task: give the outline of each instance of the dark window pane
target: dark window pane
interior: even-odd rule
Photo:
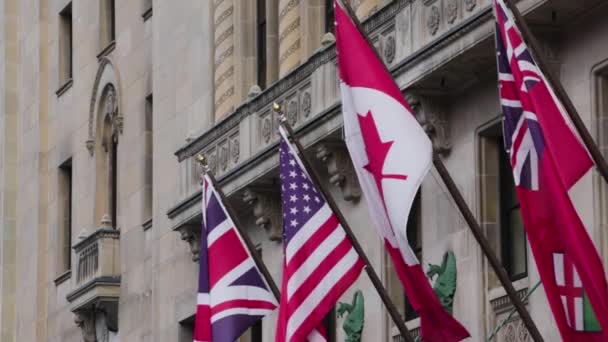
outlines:
[[[325,32],[328,32],[335,33],[335,19],[334,8],[333,6],[334,0],[326,0],[325,5]]]
[[[527,253],[525,232],[515,188],[514,180],[508,154],[502,150],[499,154],[500,196],[501,234],[501,247],[503,264],[512,280],[520,279],[527,276]],[[502,142],[502,138],[498,142]]]
[[[257,76],[258,84],[262,89],[266,87],[267,59],[266,58],[267,41],[266,16],[266,7],[265,0],[257,0]]]
[[[408,241],[419,261],[422,257],[421,222],[421,208],[420,189],[415,198],[408,218],[407,227],[407,233]],[[408,321],[419,317],[418,313],[414,310],[406,296],[405,307],[405,320]]]

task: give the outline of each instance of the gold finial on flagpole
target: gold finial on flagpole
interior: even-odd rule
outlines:
[[[206,165],[207,164],[205,156],[201,153],[200,153],[196,155],[196,161],[202,165]]]
[[[205,156],[201,153],[200,153],[195,156],[195,158],[196,162],[200,164],[202,168],[203,173],[209,173],[210,169]]]
[[[281,105],[277,102],[274,102],[272,106],[273,111],[278,114],[278,118],[283,124],[287,120],[282,110],[282,109]]]

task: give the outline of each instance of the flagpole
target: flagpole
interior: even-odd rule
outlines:
[[[278,103],[273,103],[273,109],[279,116],[279,123],[287,132],[289,137],[294,144],[298,152],[304,167],[310,176],[312,180],[318,187],[321,193],[338,219],[355,250],[365,263],[365,269],[371,281],[386,307],[390,315],[401,335],[407,342],[414,342],[402,318],[395,305],[391,300],[389,295],[363,249],[330,193],[326,188],[325,184],[321,182],[318,176],[304,153],[304,149],[296,137],[294,132],[282,112],[281,107]]]
[[[205,158],[202,154],[197,154],[196,159],[202,166],[204,174],[209,177],[210,180],[213,187],[220,198],[220,200],[223,204],[241,237],[245,243],[256,265],[264,277],[277,301],[280,301],[280,292],[270,273],[246,231],[238,219],[237,215],[229,204],[225,195],[214,176],[210,171]]]
[[[433,162],[435,167],[451,195],[486,257],[488,258],[491,266],[497,275],[502,285],[531,336],[535,342],[540,342],[544,341],[537,327],[514,288],[512,283],[494,251],[491,247],[480,226],[439,156],[435,152],[433,155]],[[342,3],[344,8],[361,34],[366,40],[371,49],[376,55],[379,61],[383,61],[361,24],[351,6],[348,0],[337,0]],[[385,70],[389,75],[391,74],[386,65],[382,63]]]
[[[508,275],[485,236],[480,226],[456,185],[452,177],[437,153],[433,153],[433,162],[436,169],[443,181],[468,225],[475,238],[478,242],[482,250],[499,279],[502,285],[534,341],[540,342],[544,340],[526,308],[523,302],[519,297]]]
[[[604,180],[608,183],[608,164],[602,154],[567,93],[560,82],[554,77],[541,54],[536,40],[518,8],[514,3],[514,0],[504,0],[507,6],[513,14],[522,34],[522,38],[527,42],[532,53],[539,68],[555,91],[557,96],[563,104],[569,116],[581,137]]]

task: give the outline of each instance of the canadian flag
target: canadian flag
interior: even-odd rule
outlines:
[[[432,143],[415,118],[396,84],[366,40],[338,2],[334,0],[339,73],[346,143],[374,223],[391,257],[410,303],[420,315],[422,339],[426,341],[458,341],[470,336],[466,329],[448,313],[440,305],[407,239],[406,226],[409,213],[415,195],[432,162]]]

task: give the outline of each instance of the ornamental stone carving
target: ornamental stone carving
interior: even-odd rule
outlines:
[[[227,169],[228,163],[228,148],[227,143],[219,147],[219,161],[221,170],[224,171]]]
[[[470,12],[471,11],[476,7],[476,4],[477,0],[464,0],[465,8],[466,10]]]
[[[532,340],[525,326],[519,317],[517,317],[505,325],[502,329],[499,340],[506,342],[528,342]]]
[[[306,118],[310,115],[312,102],[311,101],[311,95],[309,91],[306,91],[302,93],[301,98],[301,111]]]
[[[406,97],[418,121],[425,131],[431,140],[433,145],[433,151],[441,155],[447,155],[451,150],[451,143],[448,134],[449,130],[448,125],[448,121],[443,117],[445,116],[441,106],[437,104],[437,102],[429,98],[422,97],[412,94],[408,94]]]
[[[440,19],[440,15],[439,8],[436,6],[432,6],[429,11],[429,13],[427,19],[427,27],[431,35],[435,35],[437,32],[439,27]]]
[[[208,161],[208,165],[211,172],[215,174],[217,171],[217,158],[215,153],[213,151],[212,153],[206,154]]]
[[[265,142],[268,143],[270,139],[271,135],[271,120],[269,115],[268,115],[262,120],[261,133],[261,134]]]
[[[95,310],[83,310],[75,313],[74,322],[79,329],[80,327],[84,342],[97,342],[96,334],[95,329]]]
[[[296,100],[290,101],[287,107],[286,117],[290,125],[293,126],[296,124],[297,120],[297,109],[298,105],[296,101],[294,101]]]
[[[351,201],[355,202],[359,200],[361,193],[354,169],[347,150],[343,143],[337,142],[324,142],[316,146],[316,156],[325,166],[329,175],[329,182],[342,190],[343,198],[347,201]]]
[[[92,156],[94,155],[94,151],[95,141],[91,138],[90,138],[86,140],[85,145],[87,149],[89,152],[90,156]]]
[[[200,232],[201,226],[197,224],[185,224],[178,228],[180,234],[181,240],[186,242],[189,244],[192,257],[192,261],[198,262],[200,255],[200,242],[201,244],[200,236]]]
[[[117,317],[114,316],[117,314],[117,309],[115,306],[113,310],[106,310],[104,303],[98,302],[91,307],[80,309],[74,312],[75,316],[74,321],[77,327],[81,329],[84,342],[109,342],[112,335],[115,335],[117,330]],[[111,313],[110,311],[116,311]]]
[[[232,161],[235,165],[237,163],[239,159],[240,151],[239,141],[238,137],[234,137],[231,141],[230,143],[231,147],[230,146]]]
[[[448,23],[450,24],[454,23],[457,18],[458,10],[458,5],[457,0],[446,0],[446,18]]]
[[[282,241],[282,225],[280,201],[280,195],[274,189],[263,187],[249,187],[244,190],[242,197],[243,201],[252,208],[256,226],[264,229],[269,235],[269,240],[278,242]]]
[[[395,38],[393,35],[389,35],[391,36],[386,37],[384,51],[384,56],[386,63],[390,64],[394,61],[396,50]]]

